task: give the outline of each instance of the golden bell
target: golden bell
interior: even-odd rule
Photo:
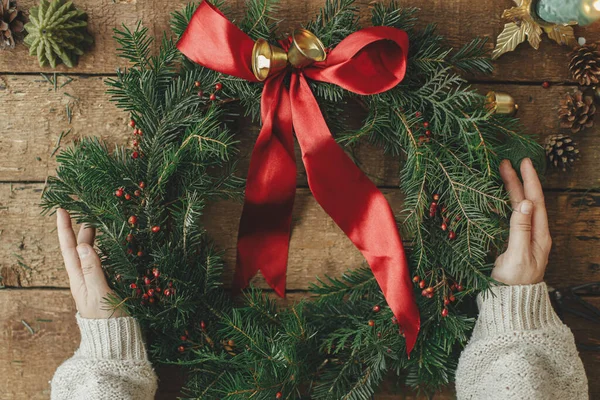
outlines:
[[[486,96],[486,108],[493,113],[511,116],[515,115],[519,107],[515,102],[514,98],[507,93],[501,92],[489,91]]]
[[[298,29],[293,32],[292,37],[293,41],[287,55],[289,63],[296,68],[301,68],[309,65],[314,62],[323,61],[326,59],[326,52],[323,43],[312,33],[304,29]]]
[[[259,81],[263,81],[271,74],[281,71],[287,67],[288,57],[284,50],[276,46],[271,45],[265,39],[258,39],[254,45],[252,53],[252,69],[255,76]]]

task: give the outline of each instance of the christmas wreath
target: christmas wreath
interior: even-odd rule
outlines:
[[[492,69],[480,38],[455,51],[445,46],[432,25],[416,30],[416,8],[403,8],[396,2],[372,5],[370,28],[360,31],[358,11],[351,0],[328,0],[319,14],[299,34],[320,39],[322,63],[303,70],[306,77],[294,70],[263,82],[265,70],[276,69],[281,50],[289,53],[300,37],[282,38],[277,35],[276,5],[273,0],[247,0],[247,11],[236,29],[226,18],[226,3],[217,8],[207,3],[193,4],[173,14],[172,27],[178,40],[163,37],[158,55],[151,55],[152,39],[142,25],[115,31],[121,54],[131,66],[107,82],[115,104],[131,114],[132,148],[110,148],[96,138],[85,138],[58,155],[57,177],[50,178],[42,202],[47,211],[63,206],[81,222],[96,227],[103,266],[114,290],[110,305],[124,307],[146,329],[152,361],[187,367],[186,397],[217,399],[274,398],[367,399],[389,373],[397,376],[397,381],[429,391],[451,381],[460,351],[474,322],[469,298],[489,286],[490,253],[502,243],[506,232],[504,221],[509,208],[496,170],[503,157],[517,163],[523,156],[543,157],[542,149],[522,131],[517,119],[490,112],[483,97],[467,86],[460,73],[489,73]],[[404,202],[401,225],[411,274],[393,276],[406,291],[390,295],[394,288],[381,289],[380,271],[364,267],[318,281],[311,288],[315,298],[282,308],[266,293],[251,287],[236,301],[222,284],[223,261],[201,224],[206,202],[243,196],[244,180],[235,175],[235,116],[241,111],[257,123],[262,110],[263,131],[267,122],[290,135],[280,143],[288,156],[291,143],[290,109],[301,109],[316,99],[318,105],[309,119],[324,118],[339,145],[348,147],[367,139],[398,158]],[[315,197],[323,196],[316,187],[321,175],[346,173],[330,162],[315,167],[311,151],[302,151]],[[409,322],[396,319],[408,315],[415,297],[421,326],[410,356]],[[256,147],[246,189],[246,208],[252,208],[259,179],[252,175],[254,162],[264,169],[269,163],[256,161]],[[347,82],[374,58],[384,67],[365,82]],[[225,28],[232,47],[216,53],[207,61],[204,53],[220,39]],[[358,105],[362,113],[358,129],[348,120],[346,104]],[[239,236],[253,234],[265,215],[258,212]],[[292,118],[300,146],[309,146],[301,136],[302,122]],[[266,265],[248,267],[239,282],[242,287],[256,270]],[[252,57],[257,61],[256,69],[233,64]],[[264,86],[278,84],[275,96],[265,98]],[[275,222],[289,215],[272,206]],[[355,194],[375,193],[367,183]],[[220,73],[196,62],[219,64]],[[323,206],[337,223],[341,216]],[[267,280],[280,293],[282,283]],[[345,79],[330,78],[341,70]],[[301,92],[302,104],[291,98]],[[333,151],[335,161],[346,156]],[[364,89],[379,82],[378,89]]]

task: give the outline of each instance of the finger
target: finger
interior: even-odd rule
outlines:
[[[76,293],[81,287],[85,285],[78,255],[76,249],[77,244],[74,232],[73,231],[70,217],[67,211],[63,209],[57,209],[57,229],[60,246],[65,265],[68,275],[72,292]]]
[[[524,256],[529,254],[531,250],[531,228],[532,216],[534,205],[530,200],[523,200],[514,210],[510,222],[509,242],[508,245],[507,252],[517,256]]]
[[[95,229],[86,225],[82,225],[79,231],[77,240],[79,245],[80,244],[84,243],[88,244],[92,247],[95,239]]]
[[[525,199],[524,191],[523,186],[511,164],[510,160],[503,160],[500,165],[500,174],[506,189],[509,194],[512,208],[516,208],[519,203]]]
[[[524,159],[521,164],[521,174],[523,178],[525,198],[526,198],[534,203],[535,211],[533,214],[533,234],[534,240],[541,240],[542,238],[549,237],[548,219],[544,200],[544,196],[541,183],[530,159]]]
[[[81,268],[85,282],[86,287],[88,291],[105,292],[109,290],[104,273],[102,269],[100,259],[92,246],[86,243],[82,243],[77,246],[77,250],[81,263]]]

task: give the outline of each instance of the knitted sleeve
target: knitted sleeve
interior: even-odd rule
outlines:
[[[82,399],[93,400],[144,400],[153,399],[157,386],[157,378],[147,357],[146,352],[139,325],[133,318],[127,317],[104,319],[84,319],[77,314],[77,320],[81,333],[81,341],[80,346],[72,358],[68,359],[58,368],[51,382],[51,400],[78,400]]]
[[[470,341],[461,355],[456,374],[456,386],[458,400],[475,399],[533,399],[537,400],[552,399],[566,399],[577,400],[588,399],[588,387],[586,375],[575,345],[574,338],[569,328],[562,323],[552,308],[545,282],[533,285],[519,286],[499,286],[486,293],[485,299],[481,294],[477,298],[480,313]]]

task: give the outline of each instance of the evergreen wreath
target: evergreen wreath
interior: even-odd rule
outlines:
[[[252,287],[235,303],[222,284],[223,261],[201,224],[205,203],[225,198],[241,199],[244,181],[235,176],[236,134],[232,132],[234,117],[241,110],[256,122],[259,118],[261,85],[216,73],[185,59],[176,49],[174,40],[164,36],[157,56],[150,53],[153,40],[142,25],[115,31],[120,53],[132,66],[107,82],[115,105],[131,114],[133,148],[118,147],[113,150],[96,138],[86,138],[58,154],[57,178],[50,178],[42,201],[47,213],[56,207],[66,208],[78,221],[98,228],[98,246],[105,272],[115,293],[109,304],[123,307],[140,322],[149,339],[151,361],[187,367],[186,397],[208,399],[271,399],[275,398],[368,399],[387,375],[394,374],[396,380],[428,392],[452,381],[458,355],[473,326],[472,296],[490,286],[491,254],[504,242],[509,206],[497,172],[500,160],[507,158],[515,164],[526,155],[543,161],[543,150],[531,137],[524,134],[517,119],[487,112],[483,97],[467,86],[460,73],[489,73],[492,69],[484,48],[485,40],[476,39],[455,51],[445,45],[432,24],[416,30],[416,8],[402,8],[396,1],[372,6],[370,23],[404,29],[411,39],[407,77],[395,88],[379,95],[359,96],[333,85],[310,82],[332,132],[347,147],[368,139],[399,158],[401,189],[405,196],[401,224],[408,252],[422,324],[416,347],[408,360],[403,337],[369,268],[362,268],[319,281],[310,287],[315,298],[282,308],[266,294]],[[328,0],[319,14],[304,27],[317,35],[330,48],[361,26],[353,0]],[[275,0],[248,0],[246,13],[238,26],[253,38],[277,39]],[[177,37],[183,32],[197,5],[193,4],[173,14],[172,27]],[[343,104],[358,103],[365,114],[359,129],[351,129]]]

